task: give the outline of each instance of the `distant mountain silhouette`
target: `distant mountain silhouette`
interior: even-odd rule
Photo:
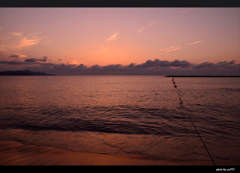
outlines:
[[[36,72],[28,70],[20,70],[18,71],[4,71],[0,72],[0,75],[3,76],[3,75],[6,76],[14,76],[29,75],[27,76],[32,75],[32,76],[39,75],[52,75],[54,74],[49,74],[40,72]]]

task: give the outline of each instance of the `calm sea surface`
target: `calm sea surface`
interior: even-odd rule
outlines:
[[[15,140],[25,144],[51,146],[67,150],[95,153],[101,153],[117,155],[138,155],[162,159],[168,158],[172,159],[195,160],[210,160],[208,155],[185,112],[181,109],[176,91],[173,86],[171,79],[160,76],[0,76],[0,140]],[[221,161],[228,160],[240,163],[240,78],[174,78],[184,104],[215,161]]]

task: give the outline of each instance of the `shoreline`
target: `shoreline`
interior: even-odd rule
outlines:
[[[64,150],[48,146],[42,146],[26,145],[16,141],[0,141],[0,165],[151,165],[174,166],[213,166],[212,161],[192,160],[160,159],[150,158],[145,157],[136,155],[127,156],[117,155],[102,154],[92,153],[87,153]],[[216,164],[223,165],[237,165],[233,162],[228,161],[223,163],[216,162]]]

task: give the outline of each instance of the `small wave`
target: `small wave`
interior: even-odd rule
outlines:
[[[78,132],[82,131],[91,132],[100,132],[112,134],[112,133],[121,134],[138,134],[151,135],[170,136],[175,137],[184,135],[195,134],[195,131],[190,122],[186,114],[180,109],[155,108],[149,107],[144,107],[133,105],[118,105],[114,106],[96,106],[74,107],[37,107],[27,108],[19,107],[11,109],[10,107],[5,108],[0,119],[0,129],[21,129],[35,131],[55,131]],[[214,137],[214,135],[223,137],[224,138],[233,138],[230,133],[235,134],[239,131],[238,122],[237,124],[233,118],[221,115],[216,107],[209,105],[194,105],[188,110],[193,120],[203,135]],[[223,132],[222,128],[226,129]]]
[[[236,92],[240,92],[240,88],[220,88],[220,90],[227,91],[231,91],[232,93],[232,91]]]
[[[33,108],[27,111],[22,109],[18,109],[18,115],[8,112],[2,120],[0,124],[0,129],[12,128],[16,128],[37,131],[41,130],[70,131],[72,132],[77,131],[89,131],[110,133],[131,134],[147,134],[168,135],[172,135],[175,133],[179,133],[184,132],[184,129],[176,123],[174,128],[166,122],[175,121],[174,119],[182,120],[186,118],[183,116],[179,116],[172,110],[153,108],[145,108],[137,106],[121,106],[110,106],[108,107],[104,106],[100,106],[77,108],[69,108],[71,107],[63,108],[54,107],[48,108]],[[15,112],[14,108],[12,111]]]

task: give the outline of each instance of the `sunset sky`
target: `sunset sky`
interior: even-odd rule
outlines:
[[[146,63],[149,59],[152,63],[156,58],[159,62],[187,62],[191,64],[191,68],[204,63],[215,65],[219,63],[224,63],[239,65],[240,61],[240,8],[0,8],[0,71],[6,70],[27,69],[34,67],[39,70],[46,71],[61,64],[69,67],[76,67],[82,64],[84,67],[89,68],[95,65],[101,66],[114,65],[119,64],[123,66],[128,66],[132,63],[136,65]],[[171,66],[173,69],[177,66]]]

